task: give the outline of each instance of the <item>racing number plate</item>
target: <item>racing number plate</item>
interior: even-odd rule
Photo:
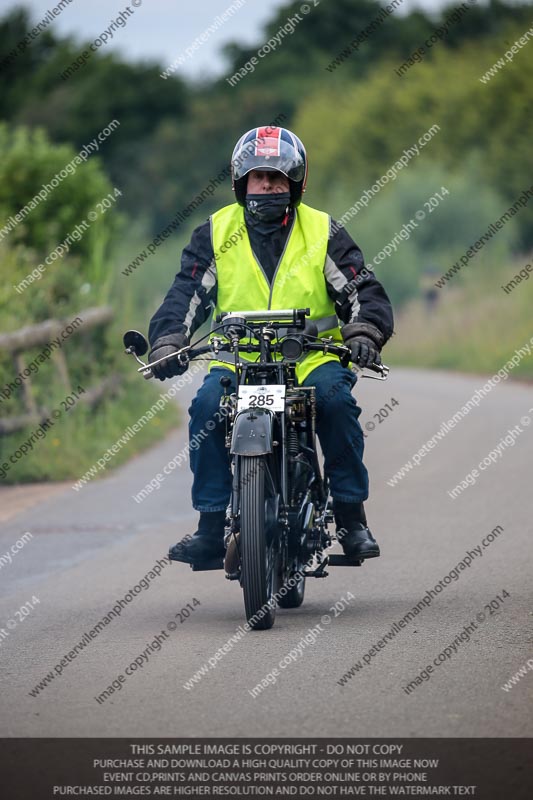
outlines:
[[[260,385],[256,386],[248,385],[239,385],[238,390],[238,400],[237,411],[242,411],[252,407],[268,409],[274,411],[283,411],[285,407],[285,395],[286,387],[283,385]]]

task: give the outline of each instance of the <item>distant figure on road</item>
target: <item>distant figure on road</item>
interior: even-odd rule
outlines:
[[[237,202],[219,210],[193,231],[191,241],[183,251],[181,269],[150,324],[151,362],[174,353],[189,343],[192,335],[209,316],[231,311],[308,307],[320,333],[350,346],[352,363],[361,367],[380,362],[380,350],[393,333],[393,312],[387,293],[371,271],[365,270],[363,255],[346,230],[324,213],[301,203],[307,177],[307,155],[301,140],[287,129],[271,126],[254,128],[239,138],[232,156],[232,180]],[[363,503],[368,497],[368,474],[363,462],[364,437],[358,420],[361,410],[350,392],[357,379],[352,370],[342,367],[337,356],[316,352],[307,354],[296,367],[299,384],[316,386],[317,408],[317,430],[329,478],[338,537],[347,556],[366,559],[380,555],[379,546],[368,528]],[[235,372],[223,353],[210,363],[210,370],[190,407],[189,436],[196,446],[190,450],[190,463],[193,474],[192,504],[201,513],[197,532],[170,548],[169,558],[194,564],[224,555],[224,522],[231,489],[231,473],[222,420],[210,431],[222,392],[220,377],[229,375],[235,392]],[[188,369],[172,358],[152,368],[156,377],[163,381]],[[208,422],[210,433],[206,438],[200,435]],[[242,353],[242,357],[254,360],[258,356]]]
[[[435,266],[428,266],[422,271],[420,279],[420,287],[426,309],[429,312],[433,311],[437,304],[439,297],[439,291],[435,285],[436,280],[439,276],[439,272]]]

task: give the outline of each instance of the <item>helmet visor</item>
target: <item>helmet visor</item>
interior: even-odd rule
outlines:
[[[305,174],[305,164],[302,155],[294,145],[279,138],[265,136],[260,138],[256,138],[237,146],[233,152],[232,164],[234,179],[239,180],[253,170],[268,170],[281,172],[292,181],[303,181]]]

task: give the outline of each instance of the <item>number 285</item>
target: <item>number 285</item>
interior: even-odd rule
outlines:
[[[271,395],[250,395],[249,400],[251,405],[264,406],[266,405],[269,406],[273,405],[274,401],[274,397]]]

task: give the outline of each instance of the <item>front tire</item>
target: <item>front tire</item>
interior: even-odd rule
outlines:
[[[241,456],[240,461],[239,479],[240,497],[241,584],[243,589],[246,617],[249,625],[255,630],[269,630],[275,622],[276,604],[273,596],[275,589],[277,558],[276,549],[277,545],[276,536],[272,537],[270,545],[267,539],[267,509],[269,493],[267,489],[268,467],[265,456]]]

